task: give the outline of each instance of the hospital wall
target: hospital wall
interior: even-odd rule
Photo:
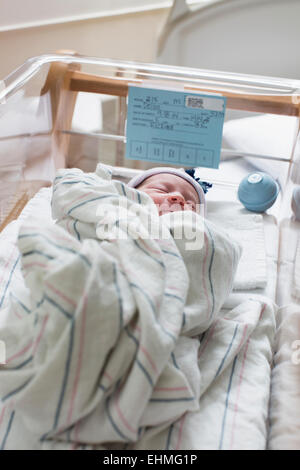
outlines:
[[[74,50],[81,54],[98,57],[150,62],[155,59],[157,40],[167,18],[169,10],[168,8],[161,8],[156,10],[98,18],[94,19],[18,29],[0,32],[0,79],[2,79],[25,61],[29,57],[52,52],[62,49]]]

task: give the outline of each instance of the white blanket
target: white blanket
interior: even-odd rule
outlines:
[[[239,247],[211,224],[192,213],[188,222],[203,241],[202,248],[187,251],[187,238],[176,239],[175,234],[180,225],[179,213],[156,218],[169,234],[168,238],[144,239],[140,234],[145,220],[141,215],[136,226],[132,225],[133,212],[139,204],[144,215],[156,209],[151,199],[146,195],[112,180],[108,170],[99,165],[96,174],[84,174],[79,170],[63,170],[57,175],[53,192],[53,215],[58,221],[57,225],[43,223],[38,219],[27,219],[21,228],[18,242],[27,290],[19,288],[11,292],[7,322],[0,332],[0,337],[6,342],[7,364],[0,369],[0,448],[67,448],[81,444],[109,445],[139,441],[150,429],[152,434],[168,427],[187,412],[198,409],[201,390],[201,376],[197,358],[199,343],[197,336],[207,330],[216,318],[231,289],[239,255]],[[110,218],[126,237],[118,238],[105,229],[108,217],[96,214],[100,203],[104,201]],[[120,214],[118,206],[121,199],[130,205]]]
[[[187,412],[171,426],[154,435],[148,430],[141,441],[133,446],[134,449],[166,449],[171,450],[188,449],[211,450],[265,450],[268,432],[268,414],[271,379],[271,365],[274,346],[275,322],[275,309],[272,303],[262,296],[249,296],[242,294],[230,294],[218,317],[206,333],[200,337],[200,348],[198,354],[198,363],[202,377],[199,409],[193,412]]]

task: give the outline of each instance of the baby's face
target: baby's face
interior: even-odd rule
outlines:
[[[178,176],[167,173],[163,173],[151,176],[141,183],[138,187],[139,190],[148,194],[157,206],[160,215],[170,212],[189,210],[196,211],[199,203],[199,198],[195,189],[189,182]]]

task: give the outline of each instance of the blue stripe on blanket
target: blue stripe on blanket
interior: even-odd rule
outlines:
[[[204,332],[200,335],[198,337],[200,345],[201,345],[202,342],[205,336],[206,332],[207,331]]]
[[[107,415],[112,426],[115,431],[123,440],[131,442],[129,441],[133,440],[131,439],[127,436],[123,434],[114,421],[111,414],[110,415],[109,405],[110,397],[108,397],[105,404],[105,410],[106,408]]]
[[[214,256],[215,249],[214,246],[214,240],[212,235],[206,223],[204,222],[206,228],[209,234],[211,241],[212,247],[212,251],[209,268],[209,277],[210,287],[212,298],[212,308],[210,316],[210,320],[212,316],[214,311],[215,305],[215,300],[213,286],[211,276],[211,272]]]
[[[62,313],[69,319],[72,319],[72,314],[68,312],[64,309],[56,302],[48,296],[45,293],[44,298],[44,299],[56,307]]]
[[[11,281],[12,276],[15,269],[20,258],[20,255],[19,255],[12,268],[9,275],[9,278],[4,289],[0,302],[0,309],[4,301],[7,290]]]
[[[23,309],[27,314],[30,314],[31,312],[29,308],[18,299],[16,295],[12,292],[10,294]]]
[[[130,286],[139,290],[147,300],[155,316],[157,315],[157,312],[155,307],[150,297],[145,290],[136,284],[131,282],[130,281]]]
[[[136,346],[136,353],[139,345],[139,341],[135,337],[129,330],[127,326],[124,329],[127,334],[134,342]]]
[[[17,370],[22,368],[28,364],[33,360],[33,356],[30,356],[30,357],[22,362],[22,363],[15,367],[5,368],[5,371],[8,372],[12,370]]]
[[[70,215],[71,212],[77,208],[94,201],[96,200],[100,200],[106,198],[115,197],[119,197],[119,195],[111,194],[107,194],[109,195],[104,195],[93,198],[86,201],[84,201],[71,208],[67,213],[67,215]]]
[[[229,398],[232,382],[233,377],[236,363],[237,359],[237,356],[236,356],[233,362],[233,364],[229,381],[226,397],[225,408],[222,423],[221,434],[219,444],[219,450],[221,450],[223,446],[224,433],[228,406]]]
[[[62,178],[66,179],[71,178],[83,176],[85,180],[88,179],[92,181],[93,183],[97,183],[98,182],[93,175],[81,172],[81,173],[68,172],[67,174],[60,176],[56,176],[54,180],[55,181]],[[60,184],[62,183],[57,183]]]
[[[87,182],[83,180],[73,180],[71,181],[67,181],[59,182],[53,189],[52,193],[54,193],[59,189],[59,185],[73,184],[82,183],[89,186],[93,186],[92,184]]]
[[[136,359],[136,361],[139,367],[142,371],[147,379],[151,387],[153,387],[153,383],[152,379],[150,375],[139,359]]]
[[[180,369],[176,361],[175,355],[172,351],[171,356],[174,366],[178,369]]]
[[[149,383],[150,383],[151,387],[153,387],[153,382],[152,378],[148,372],[139,359],[135,358],[137,364],[144,374]],[[127,326],[125,329],[125,331],[129,337],[130,338],[133,340],[136,346],[136,352],[138,351],[139,343],[140,345],[139,341],[135,337],[129,330]]]
[[[23,258],[24,257],[36,254],[40,255],[47,258],[47,259],[52,260],[54,259],[54,257],[45,253],[41,252],[43,251],[37,250],[33,250],[26,252],[22,253]]]
[[[178,295],[168,293],[164,293],[164,296],[173,298],[178,300],[182,303],[184,304],[185,303],[182,297],[176,296]]]
[[[67,442],[71,442],[71,434],[75,427],[75,424],[72,425],[68,428],[66,429],[65,433],[67,441]]]
[[[125,186],[123,182],[121,182],[121,186],[123,194],[123,195],[127,197],[127,195],[126,190],[124,186]]]
[[[103,384],[99,384],[98,387],[104,391],[106,393],[109,389],[109,387],[105,387]]]
[[[73,228],[74,226],[74,230],[76,234],[78,240],[80,241],[81,237],[80,239],[80,233],[78,231],[76,226],[78,222],[78,221],[77,219],[74,223]]]
[[[41,233],[28,233],[30,234],[25,234],[19,235],[18,239],[26,238],[31,237],[41,237],[45,239],[48,243],[63,251],[66,251],[77,255],[91,268],[91,264],[89,260],[83,255],[77,251],[71,248],[68,248],[64,246],[59,245],[55,243],[43,234]],[[70,241],[72,240],[70,237]]]
[[[162,398],[164,399],[156,398],[152,398],[148,401],[153,402],[172,402],[187,401],[191,401],[195,400],[195,397],[182,397],[178,398]]]
[[[72,319],[71,324],[70,331],[69,344],[68,348],[66,361],[65,366],[65,370],[62,385],[57,407],[53,426],[53,430],[57,427],[63,402],[66,389],[67,385],[68,378],[70,371],[70,366],[72,358],[73,349],[74,343],[74,338],[75,326],[74,319]]]
[[[170,446],[172,433],[174,428],[174,423],[172,423],[169,428],[168,434],[167,436],[167,440],[165,450],[169,450]]]
[[[62,184],[71,184],[82,183],[87,185],[92,186],[92,184],[87,182],[83,180],[73,180],[71,181],[66,181],[59,183]]]
[[[162,252],[169,255],[176,257],[181,260],[182,260],[182,257],[176,253],[170,251],[165,249],[162,249]]]
[[[130,283],[130,286],[135,288],[139,290],[147,300],[150,305],[155,316],[155,319],[157,323],[160,327],[167,335],[171,337],[174,342],[177,338],[169,331],[162,325],[158,322],[157,321],[157,312],[155,307],[150,297],[149,296],[141,287],[134,283]]]
[[[186,323],[186,315],[184,311],[183,312],[182,319],[182,323],[181,328],[185,328],[184,327]]]
[[[41,300],[36,304],[36,308],[39,308],[45,300],[45,299],[44,295]]]
[[[215,375],[214,379],[216,379],[216,378],[219,374],[229,353],[232,347],[238,328],[238,325],[236,325],[232,339],[222,360],[220,365]]]
[[[0,448],[0,450],[4,450],[9,433],[11,429],[13,420],[15,415],[15,411],[12,411],[10,416],[8,425],[2,442]]]
[[[32,380],[33,377],[31,377],[26,381],[22,384],[22,385],[11,391],[1,399],[2,402],[6,401],[6,400],[22,390],[22,389],[26,387],[28,383]]]

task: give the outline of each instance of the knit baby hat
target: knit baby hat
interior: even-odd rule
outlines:
[[[207,192],[208,187],[212,187],[210,183],[203,182],[195,178],[195,170],[193,169],[188,170],[172,168],[173,167],[157,167],[145,171],[142,173],[134,177],[128,182],[128,186],[135,188],[139,186],[142,182],[151,176],[159,174],[167,173],[175,175],[180,177],[184,179],[190,183],[195,189],[197,193],[199,198],[200,208],[200,215],[205,216],[205,195],[203,194]]]

